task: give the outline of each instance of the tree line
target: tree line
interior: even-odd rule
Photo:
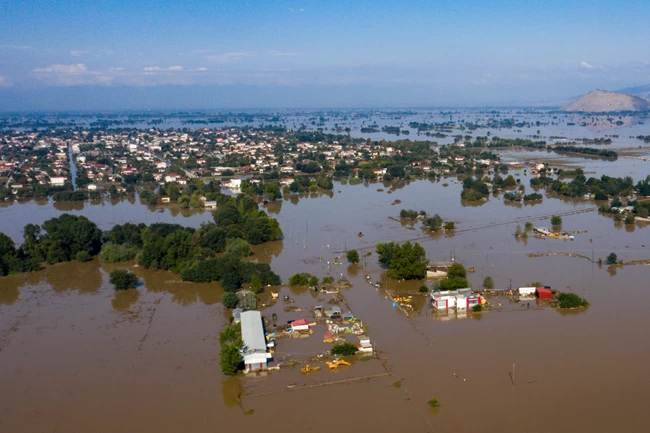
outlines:
[[[269,265],[241,261],[251,253],[250,244],[258,244],[284,238],[277,219],[270,218],[260,210],[253,199],[243,194],[231,199],[214,213],[214,223],[203,224],[199,229],[184,227],[177,224],[157,223],[149,225],[128,223],[116,226],[104,233],[92,222],[85,217],[65,214],[47,221],[41,226],[30,224],[25,226],[23,244],[17,248],[11,238],[0,232],[0,276],[39,270],[43,262],[50,264],[74,260],[85,261],[99,254],[100,260],[111,263],[135,259],[145,268],[168,270],[179,273],[184,280],[197,282],[220,281],[226,290],[235,291],[244,284],[254,282],[259,286],[280,284],[280,278],[272,272]],[[216,258],[217,253],[225,253],[223,257]]]

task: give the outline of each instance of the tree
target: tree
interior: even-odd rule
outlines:
[[[483,287],[486,289],[493,289],[494,287],[494,282],[491,276],[488,276],[484,278],[483,283]]]
[[[551,224],[554,226],[561,226],[562,224],[562,218],[559,216],[555,215],[551,217]]]
[[[110,272],[110,283],[113,284],[115,290],[126,290],[137,287],[138,277],[132,272],[124,269],[121,269]]]
[[[318,281],[319,281],[318,277],[311,275],[308,281],[308,285],[313,287],[318,285]]]
[[[246,240],[239,238],[229,239],[226,242],[225,252],[226,254],[239,259],[247,257],[251,255],[252,251],[251,247]]]
[[[341,356],[345,356],[354,355],[358,350],[355,344],[348,342],[344,342],[346,343],[342,343],[334,345],[331,350],[332,355]]]
[[[606,260],[608,264],[616,264],[618,263],[618,259],[616,254],[612,252],[608,255]]]
[[[229,309],[233,309],[237,307],[239,300],[236,294],[237,293],[230,292],[226,292],[223,297],[222,302],[224,306],[225,307]]]
[[[242,362],[242,357],[240,353],[240,348],[244,345],[240,338],[239,340],[233,343],[228,343],[222,344],[220,352],[220,366],[223,374],[231,376],[236,374],[238,371]]]
[[[289,284],[292,286],[307,286],[309,283],[309,279],[311,275],[307,273],[299,273],[292,275],[289,279]]]
[[[426,275],[426,268],[428,261],[426,258],[426,253],[422,246],[416,243],[414,244],[407,242],[402,245],[396,244],[394,241],[389,243],[381,243],[377,245],[376,250],[379,255],[379,260],[382,265],[389,268],[388,274],[391,278],[402,279],[423,279]]]
[[[349,262],[354,263],[358,263],[359,261],[359,252],[358,254],[357,250],[350,250],[346,253],[346,257]]]
[[[635,224],[635,217],[632,215],[627,215],[625,219],[625,223],[626,225],[630,225]]]
[[[260,277],[258,274],[254,274],[252,278],[250,283],[250,287],[253,292],[257,294],[262,292],[263,290],[263,285]]]
[[[584,299],[573,293],[561,293],[558,297],[559,304],[558,305],[560,308],[565,309],[585,307],[589,306],[589,303]]]
[[[468,288],[469,286],[468,280],[462,277],[454,276],[452,277],[448,277],[440,281],[439,285],[440,289],[444,291],[449,290],[454,290],[462,288]]]
[[[463,264],[455,262],[448,269],[447,274],[447,278],[453,278],[455,277],[466,278],[467,272]]]
[[[78,262],[86,262],[91,260],[91,257],[87,251],[78,251],[75,257]]]

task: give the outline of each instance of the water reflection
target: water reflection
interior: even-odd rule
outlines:
[[[71,202],[68,201],[64,202],[53,202],[53,207],[57,210],[62,212],[79,211],[83,210],[85,202],[81,201]]]
[[[240,400],[242,396],[244,390],[239,376],[230,376],[222,379],[222,388],[221,392],[224,404],[228,408],[235,408],[240,406]]]
[[[253,255],[250,260],[256,261],[261,263],[265,263],[270,264],[273,258],[277,258],[281,255],[284,248],[284,241],[272,241],[263,244],[257,245],[252,245]]]
[[[33,274],[48,283],[55,291],[60,293],[71,290],[78,290],[82,293],[94,294],[98,292],[103,282],[103,277],[100,268],[99,260],[95,259],[85,263],[80,263],[75,261],[49,266],[43,270]]]
[[[2,284],[0,287],[0,305],[12,305],[19,297],[19,287],[24,284],[24,278],[21,278],[21,276],[13,276],[9,277],[3,277]]]
[[[114,296],[111,302],[113,309],[121,312],[126,311],[132,307],[139,300],[140,296],[140,292],[136,289],[132,289],[128,290],[116,290]]]

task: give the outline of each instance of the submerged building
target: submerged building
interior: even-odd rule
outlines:
[[[272,358],[271,354],[267,352],[267,347],[261,314],[259,311],[247,311],[240,314],[242,337],[244,344],[242,351],[245,367],[245,371],[253,371],[267,368],[268,360]]]

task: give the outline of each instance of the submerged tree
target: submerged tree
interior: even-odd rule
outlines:
[[[138,277],[132,272],[124,269],[121,269],[110,272],[110,283],[113,284],[115,290],[126,290],[137,287]]]
[[[359,253],[356,251],[358,250],[349,250],[346,254],[346,259],[352,263],[358,263],[359,261]]]

